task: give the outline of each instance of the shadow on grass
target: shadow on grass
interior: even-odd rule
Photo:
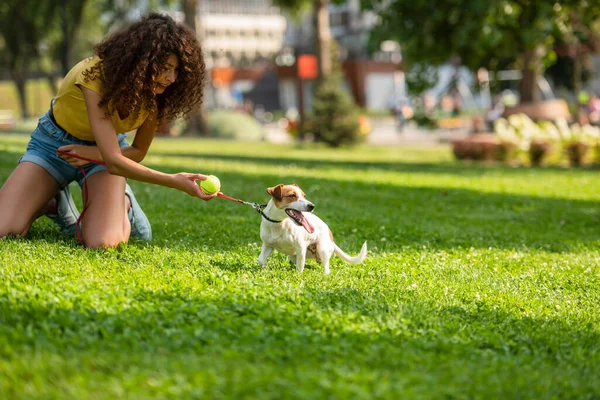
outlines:
[[[153,152],[151,156],[164,157],[187,158],[221,161],[253,163],[260,165],[271,165],[275,166],[288,165],[293,165],[301,168],[316,169],[339,168],[350,169],[362,171],[372,169],[391,171],[404,172],[437,173],[452,174],[470,176],[479,176],[484,174],[491,169],[501,168],[507,171],[513,171],[516,169],[499,166],[489,166],[473,164],[473,165],[450,162],[428,163],[384,162],[370,162],[347,160],[305,159],[281,156],[275,157],[227,155],[220,154],[218,155],[191,153],[173,152]]]
[[[366,298],[359,291],[303,290],[299,297],[280,293],[276,301],[225,293],[217,297],[166,292],[139,291],[129,294],[131,308],[107,313],[83,306],[76,297],[71,299],[73,306],[68,308],[31,299],[12,299],[0,294],[0,356],[9,361],[31,363],[26,371],[12,371],[12,376],[31,376],[31,369],[39,368],[37,380],[65,381],[74,386],[134,373],[140,380],[133,393],[151,390],[150,376],[162,379],[171,374],[187,380],[197,375],[225,375],[212,386],[203,379],[207,392],[262,393],[269,398],[285,398],[298,393],[318,398],[334,392],[358,395],[361,390],[377,390],[379,397],[388,398],[392,394],[416,394],[420,398],[578,398],[600,392],[600,383],[597,379],[600,352],[598,332],[551,318],[539,319],[515,315],[480,305],[474,307],[444,306],[416,299],[400,298],[395,308],[390,308],[389,293],[377,292]],[[76,380],[61,375],[61,362],[74,364],[83,376]],[[37,365],[51,354],[55,359],[52,365]]]
[[[151,156],[164,157],[203,159],[218,161],[252,163],[260,165],[272,165],[276,166],[291,165],[302,168],[313,169],[341,168],[361,171],[374,169],[386,171],[405,172],[414,172],[436,174],[452,174],[460,176],[481,176],[494,171],[500,171],[504,174],[521,174],[525,172],[538,171],[569,172],[574,170],[558,166],[532,167],[514,167],[505,165],[501,163],[478,163],[447,161],[443,161],[431,163],[423,162],[399,162],[379,161],[333,160],[320,158],[312,159],[306,159],[282,156],[274,157],[235,155],[174,152],[152,152]],[[586,166],[585,170],[596,170],[600,169],[599,165]]]
[[[301,168],[314,169],[341,168],[361,171],[373,169],[386,171],[427,173],[434,174],[452,174],[460,176],[481,176],[494,171],[500,171],[504,174],[519,174],[536,170],[543,171],[563,172],[567,173],[574,170],[557,166],[516,168],[498,163],[490,164],[448,161],[432,162],[406,162],[342,160],[333,160],[324,158],[304,159],[297,157],[282,156],[270,157],[259,155],[252,156],[242,155],[212,154],[195,152],[167,151],[153,151],[149,154],[154,157],[188,158],[230,162],[252,163],[260,165],[271,165],[279,167],[283,165],[293,165]],[[18,160],[22,153],[0,151],[0,165],[4,161]],[[587,170],[599,170],[600,166],[594,165],[583,168]]]

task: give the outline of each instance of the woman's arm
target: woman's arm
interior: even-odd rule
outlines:
[[[144,159],[153,140],[159,124],[159,122],[154,115],[153,118],[147,118],[145,122],[138,128],[132,145],[122,149],[122,154],[126,157],[138,162],[139,163]]]
[[[127,157],[122,153],[118,143],[116,132],[109,116],[108,106],[98,107],[100,95],[89,89],[82,87],[90,124],[94,138],[101,156],[108,169],[109,173],[140,181],[178,189],[196,197],[206,200],[213,198],[217,195],[205,195],[194,181],[199,180],[205,180],[206,176],[202,174],[181,173],[177,174],[168,174],[148,168]],[[139,139],[134,140],[133,146],[141,160],[145,155],[154,135],[150,131],[156,127],[149,123],[142,131]]]
[[[122,155],[138,163],[144,159],[153,140],[158,125],[158,121],[151,121],[149,117],[137,130],[132,146],[120,147]],[[98,146],[76,145],[65,145],[57,149],[62,152],[59,156],[74,166],[82,166],[88,164],[90,160],[104,162]]]

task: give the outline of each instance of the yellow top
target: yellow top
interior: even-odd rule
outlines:
[[[87,88],[101,95],[103,94],[103,82],[99,79],[84,81],[84,77],[83,72],[97,64],[100,60],[96,55],[83,60],[73,67],[64,79],[59,89],[53,108],[53,113],[57,123],[65,130],[73,136],[79,139],[89,141],[95,141],[88,118],[86,105],[81,87]],[[120,118],[118,111],[113,109],[112,103],[109,103],[108,107],[111,114],[111,119],[117,134],[131,131],[138,128],[145,121],[148,116],[148,112],[144,110],[140,111],[138,118],[134,120],[132,114],[124,119]]]

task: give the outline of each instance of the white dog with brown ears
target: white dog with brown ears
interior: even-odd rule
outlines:
[[[267,193],[272,197],[262,212],[262,219],[260,229],[260,236],[263,243],[261,253],[258,260],[261,267],[265,267],[265,262],[274,249],[289,256],[290,260],[296,265],[298,271],[302,273],[307,258],[313,258],[322,263],[325,275],[330,273],[329,262],[333,252],[348,263],[355,264],[363,262],[367,254],[367,242],[363,244],[359,255],[352,257],[343,252],[334,242],[332,233],[328,226],[318,217],[310,212],[315,208],[314,204],[307,200],[305,194],[296,184],[290,185],[281,184],[267,189]]]

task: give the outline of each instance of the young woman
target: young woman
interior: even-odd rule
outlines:
[[[182,116],[201,104],[205,69],[201,49],[194,33],[168,16],[152,13],[126,29],[114,34],[95,46],[95,55],[78,63],[66,76],[50,109],[40,120],[17,167],[0,189],[0,238],[10,235],[25,237],[36,217],[47,214],[66,233],[74,233],[79,215],[68,189],[69,183],[75,180],[88,187],[84,191],[85,213],[81,220],[80,231],[84,245],[90,248],[113,247],[129,240],[129,235],[150,241],[152,228],[126,182],[126,178],[178,189],[203,200],[209,200],[216,195],[205,195],[194,181],[207,179],[205,175],[197,173],[166,174],[141,165],[161,121],[169,121]],[[125,140],[125,132],[137,130],[131,147]]]

